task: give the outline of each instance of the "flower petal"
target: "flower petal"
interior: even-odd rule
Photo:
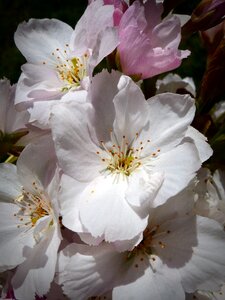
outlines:
[[[84,200],[80,204],[80,218],[83,225],[94,237],[100,237],[103,235],[105,240],[111,242],[122,240],[128,240],[133,238],[142,232],[146,226],[148,217],[140,215],[133,210],[127,202],[124,195],[127,187],[126,181],[119,180],[116,183],[116,179],[112,176],[105,177],[101,176],[91,183],[83,192],[80,197]]]
[[[74,179],[72,177],[65,175],[67,174],[62,174],[60,185],[59,197],[60,211],[63,218],[62,221],[63,225],[72,230],[75,232],[81,232],[85,231],[80,221],[79,214],[79,203],[80,201],[79,196],[86,187],[87,185],[86,183],[78,182]]]
[[[51,283],[55,274],[56,263],[57,257],[57,251],[60,243],[60,239],[59,234],[56,228],[52,227],[46,234],[46,237],[37,244],[34,249],[27,248],[25,253],[26,257],[25,262],[18,267],[14,276],[12,282],[13,287],[16,298],[20,299],[29,300],[34,298],[36,294],[42,296],[48,292],[50,288]]]
[[[166,202],[170,197],[174,196],[188,185],[189,182],[193,179],[196,174],[196,171],[200,168],[201,164],[196,147],[191,143],[185,142],[167,153],[161,155],[151,164],[154,164],[154,170],[160,172],[164,172],[164,179],[163,184],[160,189],[154,201],[154,206],[160,205]]]
[[[113,5],[103,5],[102,0],[98,0],[91,3],[86,9],[84,13],[76,25],[76,26],[71,39],[71,48],[74,52],[75,55],[79,55],[84,53],[88,48],[92,49],[96,47],[98,42],[99,42],[98,38],[99,34],[103,33],[109,27],[113,28],[113,17],[114,9]],[[117,43],[116,43],[113,49],[109,48],[109,51],[105,55],[109,54],[116,47]]]
[[[39,186],[41,191],[45,189],[51,181],[55,173],[56,169],[56,158],[53,143],[50,137],[48,135],[40,138],[34,143],[27,146],[21,154],[17,162],[17,166],[18,174],[20,181],[25,189],[36,194],[36,190],[33,182]]]
[[[146,256],[141,262],[139,258],[135,259],[122,280],[126,283],[125,284],[121,284],[113,289],[113,299],[121,300],[126,299],[140,299],[141,294],[141,299],[146,300],[152,299],[157,300],[166,300],[170,299],[179,300],[185,300],[185,295],[181,285],[178,279],[177,273],[170,269],[165,265],[161,261],[158,257],[153,258],[156,259],[150,263]],[[137,278],[134,280],[135,276]]]
[[[207,138],[192,126],[189,126],[187,132],[186,131],[186,136],[191,138],[194,142],[198,150],[199,155],[201,162],[203,162],[207,160],[213,153],[213,151],[211,147],[207,142]]]
[[[119,92],[115,97],[113,101],[114,102],[116,115],[115,114],[114,131],[118,141],[122,141],[124,135],[130,144],[136,137],[136,133],[139,133],[147,124],[149,120],[149,108],[147,103],[141,90],[130,78],[126,76],[121,76],[121,88]]]
[[[117,252],[108,244],[105,243],[100,246],[94,247],[72,244],[66,247],[59,255],[59,265],[58,269],[57,282],[62,285],[64,293],[72,300],[78,299],[80,300],[84,300],[91,296],[99,296],[108,291],[109,291],[120,273],[121,265],[124,255]]]
[[[3,271],[13,268],[20,264],[25,260],[24,253],[24,248],[27,246],[32,247],[35,242],[33,238],[33,229],[28,230],[25,226],[18,227],[19,222],[18,217],[13,214],[18,214],[19,208],[16,204],[6,203],[1,202],[0,205],[0,254],[1,252],[0,261],[0,270]]]
[[[96,129],[96,134],[99,141],[104,140],[102,141],[107,142],[110,138],[110,131],[113,127],[113,123],[115,118],[115,110],[113,102],[113,99],[118,92],[121,87],[122,82],[121,78],[121,73],[116,71],[109,72],[105,70],[93,77],[88,96],[94,108],[93,125]]]
[[[183,266],[180,272],[182,279],[182,283],[187,293],[188,292],[193,292],[197,289],[202,290],[208,290],[215,291],[220,289],[220,285],[224,283],[225,273],[225,259],[224,255],[225,241],[225,234],[222,227],[216,221],[206,218],[198,216],[197,219],[197,239],[198,243],[196,247],[193,248],[193,252],[192,256],[191,261]]]
[[[21,193],[21,184],[19,181],[15,165],[6,163],[1,163],[0,166],[0,196],[1,202],[14,202],[14,198],[15,200]]]
[[[149,206],[149,205],[155,197],[163,182],[164,178],[164,177],[163,173],[158,172],[154,173],[147,173],[143,170],[142,172],[140,171],[130,175],[129,180],[129,185],[125,195],[126,199],[130,204],[134,206],[139,207],[142,209],[146,206],[150,207]]]
[[[64,104],[55,106],[52,111],[52,116],[51,120],[53,137],[55,143],[56,153],[59,160],[59,163],[64,172],[74,178],[81,181],[88,181],[100,174],[99,173],[99,169],[101,169],[101,161],[96,153],[100,150],[93,141],[90,131],[94,129],[88,124],[89,122],[87,112],[90,108],[90,104],[86,103],[80,103],[76,102],[75,104],[69,103],[64,103]]]
[[[144,140],[150,139],[153,144],[154,144],[163,151],[167,151],[177,145],[182,140],[185,135],[188,128],[194,117],[195,111],[194,100],[188,95],[179,95],[171,93],[165,93],[153,97],[147,100],[150,108],[149,110],[150,128],[148,133],[148,137],[144,137],[140,136],[140,139]]]
[[[55,64],[55,60],[52,54],[57,48],[61,49],[65,47],[69,42],[73,31],[71,27],[65,23],[56,19],[30,19],[27,23],[25,22],[21,23],[18,27],[14,37],[16,45],[25,57],[29,63],[37,64],[39,65],[44,63],[42,62],[47,62],[54,65]]]

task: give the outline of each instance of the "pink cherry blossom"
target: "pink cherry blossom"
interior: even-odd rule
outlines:
[[[148,1],[144,4],[140,4],[140,1],[135,1],[125,12],[122,17],[119,26],[119,37],[120,43],[118,47],[119,64],[124,74],[129,75],[135,75],[143,79],[177,68],[181,63],[182,59],[187,57],[189,54],[189,50],[183,51],[178,49],[181,37],[180,33],[181,27],[179,18],[174,15],[169,16],[162,20],[161,21],[161,16],[163,9],[162,3],[155,3],[155,1]]]

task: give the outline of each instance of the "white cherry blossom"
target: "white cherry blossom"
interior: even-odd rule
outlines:
[[[156,92],[157,94],[165,92],[179,93],[181,94],[188,93],[192,95],[194,98],[196,95],[196,88],[193,79],[189,77],[181,78],[178,74],[174,74],[170,73],[163,78],[164,79],[158,79],[156,83],[157,92],[156,90]]]
[[[74,105],[72,101],[54,108],[52,116],[52,130],[59,162],[64,174],[61,181],[61,189],[60,202],[64,225],[72,230],[82,233],[90,233],[93,237],[112,242],[135,239],[136,244],[147,224],[148,214],[145,207],[162,205],[169,198],[182,190],[195,175],[201,164],[198,152],[193,139],[189,138],[187,132],[194,115],[195,109],[193,100],[189,95],[182,96],[168,93],[154,97],[146,101],[139,87],[133,83],[131,79],[116,72],[110,74],[103,72],[93,78],[93,83],[89,92],[89,102],[82,105]],[[209,152],[208,146],[204,140],[205,152]],[[107,84],[110,80],[111,84]]]
[[[17,167],[11,164],[0,164],[0,250],[1,254],[0,259],[0,267],[1,271],[17,268],[11,282],[16,298],[20,299],[29,300],[34,299],[36,294],[41,296],[47,293],[54,276],[58,249],[61,239],[57,198],[59,179],[58,173],[56,169],[56,162],[52,145],[46,137],[39,140],[37,144],[27,146],[21,155],[17,163]],[[44,157],[39,156],[41,153],[45,153]]]
[[[207,169],[203,167],[198,173],[196,185],[194,189],[196,202],[195,205],[196,212],[201,215],[214,219],[219,222],[223,225],[225,225],[225,172],[221,170],[216,170],[213,174]]]
[[[185,300],[185,292],[194,292],[197,288],[217,290],[225,277],[224,239],[225,235],[222,228],[216,221],[194,215],[186,208],[187,198],[182,199],[183,193],[163,205],[151,211],[149,224],[144,232],[142,241],[130,251],[122,252],[116,252],[113,246],[104,242],[98,246],[91,246],[75,244],[70,244],[60,252],[57,280],[58,284],[62,285],[65,294],[71,299],[87,299],[88,297],[101,296],[112,289],[112,299],[143,299],[166,300],[170,299],[179,300]],[[183,213],[179,210],[182,204]]]
[[[89,79],[92,75],[93,69],[103,58],[114,50],[118,43],[116,30],[113,26],[113,15],[114,9],[113,5],[102,6],[102,0],[98,0],[88,6],[82,17],[78,22],[74,30],[68,24],[56,19],[32,19],[19,25],[15,34],[15,42],[18,48],[25,57],[28,62],[22,66],[22,73],[18,82],[15,102],[19,108],[23,110],[28,108],[31,115],[31,123],[36,117],[42,125],[44,116],[48,118],[51,109],[52,101],[61,99],[65,94],[79,90],[88,89],[89,83]]]

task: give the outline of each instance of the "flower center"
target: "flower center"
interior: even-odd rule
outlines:
[[[39,219],[47,215],[49,215],[48,211],[47,211],[39,204],[36,208],[31,214],[31,220],[33,227]],[[40,203],[40,201],[38,198],[38,202]]]
[[[70,89],[74,87],[78,87],[81,85],[81,81],[86,75],[87,77],[86,69],[87,71],[87,59],[88,55],[84,53],[84,55],[80,57],[81,58],[76,57],[70,60],[66,59],[66,63],[57,65],[56,67],[60,78],[65,84],[64,88],[63,86],[63,91],[65,91]]]
[[[126,258],[127,260],[136,259],[135,262],[134,267],[137,268],[139,267],[138,259],[141,263],[142,262],[144,261],[144,257],[146,257],[151,260],[150,261],[151,266],[153,271],[155,271],[155,269],[153,263],[156,261],[157,257],[157,249],[166,249],[167,246],[163,239],[166,235],[171,233],[170,229],[165,231],[160,231],[160,225],[156,225],[152,227],[153,228],[147,227],[145,230],[143,234],[143,238],[141,242],[131,251],[127,252]]]
[[[53,50],[52,55],[56,61],[56,65],[55,67],[57,71],[59,77],[61,81],[63,81],[64,85],[62,89],[62,91],[67,91],[73,88],[77,88],[81,85],[81,81],[87,76],[87,65],[90,54],[91,53],[87,52],[82,55],[78,57],[75,57],[71,59],[69,53],[70,52],[68,43],[65,48],[65,49],[62,50],[58,48],[54,51]],[[45,65],[46,63],[44,60],[43,64]]]
[[[127,176],[128,176],[137,168],[141,165],[141,162],[138,156],[135,156],[134,150],[133,148],[129,148],[127,142],[126,145],[121,151],[121,147],[117,145],[113,145],[112,149],[108,151],[111,153],[108,163],[107,170],[113,173],[121,173]]]
[[[144,254],[149,255],[153,254],[152,243],[153,238],[157,231],[157,229],[160,227],[157,225],[152,229],[148,228],[147,227],[143,233],[143,238],[142,240],[132,251],[128,252],[128,258],[132,257],[139,254]]]
[[[136,144],[139,134],[137,132],[131,143],[128,142],[125,135],[123,136],[121,141],[119,142],[116,137],[112,130],[110,130],[110,134],[111,140],[110,146],[106,146],[106,144],[101,140],[100,145],[101,151],[96,152],[100,157],[105,166],[105,168],[100,172],[105,172],[113,174],[121,174],[127,176],[129,176],[133,171],[137,169],[142,165],[145,160],[149,160],[149,157],[156,157],[158,152],[161,150],[157,150],[157,153],[152,153],[146,157],[142,157],[143,150],[150,141],[151,140],[147,140],[144,144],[141,140]],[[133,148],[134,141],[137,146]]]
[[[25,226],[29,228],[34,227],[39,219],[45,216],[52,215],[52,209],[50,204],[43,192],[43,191],[40,190],[35,182],[33,182],[34,189],[38,192],[35,195],[27,191],[23,188],[22,189],[22,193],[19,197],[15,199],[15,203],[20,207],[20,211],[13,215],[19,219],[19,225],[16,226],[19,228]],[[53,222],[53,218],[49,223],[50,226]]]

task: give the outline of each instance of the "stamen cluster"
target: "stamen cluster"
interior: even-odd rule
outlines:
[[[50,204],[47,200],[43,192],[43,191],[40,190],[35,182],[33,182],[33,186],[37,192],[37,194],[34,194],[22,188],[22,194],[18,197],[15,199],[15,203],[20,207],[20,209],[14,216],[18,218],[20,222],[20,224],[16,227],[20,228],[21,226],[34,227],[39,219],[45,216],[51,215],[51,211],[52,211]]]
[[[150,142],[149,138],[144,144],[142,141],[138,142],[139,146],[135,148],[132,146],[137,140],[140,134],[136,133],[134,138],[130,144],[124,134],[120,143],[118,141],[115,135],[111,129],[110,134],[112,146],[108,147],[102,140],[100,143],[100,147],[105,150],[102,154],[101,160],[106,164],[106,168],[103,170],[115,174],[120,174],[128,176],[142,165],[144,161],[150,157],[156,157],[160,150],[158,148],[157,153],[153,152],[147,157],[142,157],[142,152],[144,148]],[[99,151],[95,152],[100,155]]]
[[[56,69],[60,79],[64,82],[65,86],[63,87],[63,91],[68,91],[69,89],[79,87],[83,78],[88,75],[87,74],[87,67],[89,55],[86,53],[79,57],[75,57],[71,59],[69,57],[69,50],[66,49],[62,50],[58,48],[56,48],[55,53],[53,50],[52,54],[55,58],[57,60]],[[65,44],[66,48],[68,48],[70,44]],[[44,65],[47,62],[43,62]]]

